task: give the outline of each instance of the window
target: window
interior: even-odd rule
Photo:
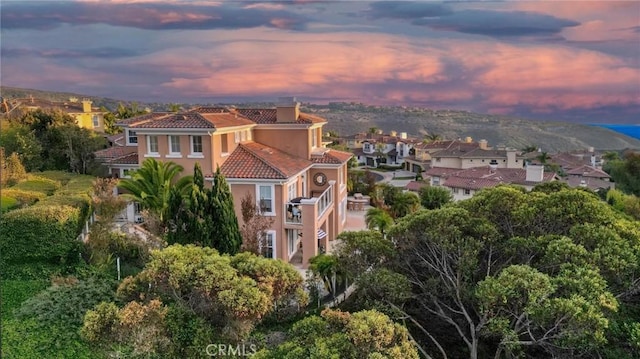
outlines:
[[[202,136],[192,136],[190,137],[191,147],[191,154],[194,155],[202,155],[203,151],[203,149]]]
[[[344,198],[339,208],[339,216],[342,223],[344,224],[346,220],[347,208],[347,198]]]
[[[243,142],[247,140],[247,131],[241,131],[241,141]]]
[[[469,195],[471,194],[470,189],[464,189],[463,192],[464,195]]]
[[[432,177],[432,185],[435,186],[439,186],[440,184],[440,178],[438,177]]]
[[[436,162],[441,162],[441,159],[440,158],[436,158]]]
[[[252,139],[252,134],[251,130],[246,130],[246,139],[249,141],[253,140]]]
[[[275,239],[276,233],[272,230],[267,230],[260,242],[260,253],[266,258],[276,258],[275,245]]]
[[[138,142],[137,135],[135,131],[127,130],[128,134],[127,139],[127,144],[137,144]]]
[[[275,215],[273,205],[273,185],[258,185],[258,189],[259,207],[263,214]]]
[[[314,130],[311,130],[312,149],[317,147],[317,132],[314,128]]]
[[[99,127],[100,125],[100,123],[98,115],[93,115],[92,118],[93,127]]]
[[[222,134],[221,137],[221,152],[223,153],[227,153],[229,152],[228,139],[228,134]]]
[[[121,172],[120,177],[123,178],[131,178],[131,169],[121,169]]]
[[[169,151],[170,155],[181,155],[180,138],[181,137],[173,135],[168,136]]]
[[[235,143],[239,143],[240,141],[240,133],[236,131],[235,133],[234,131],[234,137]]]
[[[459,193],[459,189],[457,188],[453,188],[452,191],[453,194],[457,194]]]
[[[290,201],[295,198],[297,197],[297,179],[296,181],[288,185],[288,200]]]
[[[287,229],[286,232],[287,232],[288,252],[289,256],[293,255],[297,250],[298,248],[297,249],[299,242],[299,231],[295,229]]]
[[[150,154],[158,154],[158,137],[154,135],[149,135],[151,136],[147,136],[147,153]]]

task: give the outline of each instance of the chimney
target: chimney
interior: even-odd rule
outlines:
[[[472,141],[473,141],[471,137],[467,136],[465,139],[465,143],[472,143]]]
[[[596,158],[595,154],[591,154],[590,162],[592,167],[596,167]]]
[[[489,167],[490,173],[492,174],[496,173],[496,171],[498,167],[498,165],[496,164],[490,164]]]
[[[594,147],[588,147],[588,151],[589,153],[593,153],[594,151]]]
[[[483,139],[482,138],[479,142],[479,148],[483,150],[487,150],[488,148],[488,144],[487,140]]]
[[[277,109],[276,116],[276,123],[289,123],[296,122],[298,118],[300,113],[299,106],[299,102],[297,102],[295,97],[281,97],[278,101],[276,108]]]
[[[526,168],[526,181],[529,182],[541,182],[543,181],[544,171],[544,166],[538,165],[528,165]]]
[[[390,132],[390,136],[393,137],[397,137],[397,132],[393,130],[391,131]]]
[[[407,139],[407,132],[401,132],[400,137],[403,139]]]
[[[83,112],[87,113],[92,111],[92,101],[88,99],[84,99],[82,100]]]
[[[378,129],[376,133],[379,135],[383,135],[384,133],[382,129]]]

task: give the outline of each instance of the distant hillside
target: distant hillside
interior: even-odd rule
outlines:
[[[492,145],[503,145],[520,149],[531,145],[540,146],[544,152],[555,152],[592,147],[602,150],[618,150],[628,148],[640,148],[640,140],[600,127],[561,122],[538,121],[453,110],[436,110],[408,107],[374,106],[346,103],[332,103],[328,105],[306,105],[305,110],[330,120],[326,128],[337,131],[342,135],[366,131],[373,126],[388,132],[392,130],[417,135],[429,133],[441,135],[444,139],[455,139],[469,136],[476,140],[485,139]]]
[[[487,139],[492,146],[501,145],[518,148],[534,145],[549,153],[592,147],[602,150],[619,150],[629,148],[640,148],[640,140],[600,127],[561,122],[536,121],[510,117],[480,114],[456,110],[434,110],[422,108],[397,106],[372,106],[354,103],[331,103],[327,105],[303,104],[303,111],[317,114],[329,120],[329,124],[324,128],[338,131],[342,136],[365,131],[374,126],[388,132],[393,130],[419,136],[428,133],[438,134],[447,139],[463,138],[469,136],[476,140]],[[17,98],[25,98],[30,96],[57,101],[67,100],[71,97],[91,99],[95,106],[103,106],[110,110],[115,110],[120,102],[129,106],[133,101],[120,100],[77,94],[45,91],[7,87],[2,86],[0,90],[0,95],[8,99]],[[137,102],[138,106],[156,111],[169,109],[169,103],[145,103]],[[272,107],[275,103],[232,104],[242,108],[255,106]],[[201,105],[222,105],[209,103],[207,104],[179,104],[186,108]]]

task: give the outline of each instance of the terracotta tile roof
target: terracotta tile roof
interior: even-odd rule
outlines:
[[[149,113],[134,117],[125,119],[123,119],[117,122],[116,125],[123,126],[127,126],[135,123],[152,120],[156,118],[162,117],[171,114],[168,112],[151,112],[153,113]]]
[[[121,133],[112,135],[106,137],[108,141],[112,143],[117,146],[123,146],[124,144],[124,133]]]
[[[444,177],[460,171],[462,170],[454,168],[438,167],[432,167],[424,172],[424,174],[429,176],[436,177]]]
[[[575,175],[584,177],[605,178],[611,178],[609,174],[599,169],[586,165],[582,165],[584,166],[577,167],[566,172],[569,175]]]
[[[159,117],[145,121],[133,123],[130,127],[134,129],[139,128],[181,128],[214,129],[215,125],[196,112],[184,112],[182,113],[172,113]]]
[[[139,163],[138,155],[137,151],[136,153],[131,153],[124,156],[120,157],[107,161],[107,163],[111,165],[115,164],[119,164],[136,165]]]
[[[312,155],[311,160],[313,163],[326,164],[342,164],[349,161],[354,155],[351,153],[330,149],[324,153],[320,156]]]
[[[415,192],[419,192],[421,188],[429,186],[428,183],[427,183],[420,181],[410,181],[405,187],[405,189],[411,191]]]
[[[96,159],[109,160],[124,156],[133,153],[137,153],[137,147],[131,146],[114,146],[101,150],[97,151],[93,154],[96,156]]]
[[[216,128],[232,127],[239,126],[250,125],[254,125],[254,122],[241,116],[237,116],[236,114],[228,113],[217,113],[201,113],[200,115],[212,124]]]
[[[611,188],[615,188],[615,183],[597,178],[587,178],[573,177],[569,177],[562,181],[567,183],[570,187],[574,188],[579,187],[586,187],[596,191],[602,189]]]
[[[488,166],[465,169],[448,169],[453,171],[441,176],[446,178],[444,186],[460,188],[477,189],[494,186],[501,183],[531,186],[544,182],[548,182],[554,180],[556,176],[554,172],[544,172],[542,182],[526,181],[526,169],[522,168],[498,168],[493,170]],[[427,174],[435,169],[431,169],[426,172]],[[441,170],[445,168],[436,168],[436,170]]]
[[[19,99],[15,99],[11,100],[13,108],[25,107],[28,108],[37,108],[45,110],[60,110],[70,114],[75,114],[84,113],[83,103],[80,101],[73,102],[69,101],[53,101],[36,98],[23,98]],[[104,111],[100,111],[100,108],[91,106],[91,113],[104,113]]]
[[[258,124],[277,124],[277,109],[235,109],[235,111],[249,119],[254,122]],[[323,123],[327,122],[326,120],[319,117],[304,113],[301,112],[298,117],[297,121],[288,123],[304,124]]]
[[[221,171],[225,177],[230,178],[263,179],[286,179],[298,173],[307,168],[311,165],[311,161],[295,157],[278,150],[252,141],[248,141],[240,144],[226,160],[221,167]]]
[[[457,143],[452,143],[446,148],[432,153],[430,157],[461,157],[469,152],[478,148],[480,146],[476,143],[469,143],[459,142]]]
[[[197,112],[201,114],[212,113],[229,113],[230,111],[229,109],[222,107],[214,107],[200,106],[202,107],[198,107],[191,110],[189,111]]]
[[[496,179],[488,178],[466,178],[453,176],[446,179],[442,186],[454,188],[470,189],[477,190],[485,188],[489,188],[494,187],[504,182]]]

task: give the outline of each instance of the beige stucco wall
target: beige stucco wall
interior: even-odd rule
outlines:
[[[285,129],[279,130],[254,128],[253,137],[254,141],[258,142],[263,144],[280,150],[289,154],[297,157],[309,159],[310,155],[311,145],[310,135],[311,130],[307,129]]]
[[[191,152],[189,135],[179,135],[180,139],[180,143],[181,157],[177,158],[169,154],[168,135],[157,135],[158,139],[158,150],[159,156],[154,158],[160,161],[171,161],[183,166],[184,170],[183,175],[192,175],[194,167],[196,162],[200,163],[204,175],[212,174],[215,170],[212,154],[213,138],[206,133],[202,135],[203,147],[203,152],[204,158],[188,158]],[[147,135],[143,134],[137,133],[138,139],[138,148],[139,162],[142,163],[147,157]]]

